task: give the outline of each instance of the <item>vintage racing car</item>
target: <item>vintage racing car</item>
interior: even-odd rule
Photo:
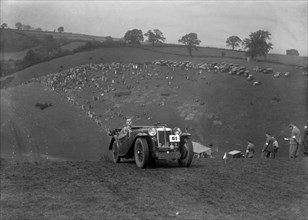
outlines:
[[[181,129],[176,127],[177,128],[172,129],[165,126],[132,126],[130,130],[125,137],[118,138],[118,135],[121,129],[116,129],[108,134],[111,136],[109,150],[112,150],[113,161],[118,164],[122,158],[134,158],[137,166],[140,168],[145,168],[150,162],[154,163],[156,160],[165,159],[177,160],[179,165],[185,167],[189,167],[192,161],[193,155],[193,146],[190,138],[191,134],[187,133],[182,133]]]

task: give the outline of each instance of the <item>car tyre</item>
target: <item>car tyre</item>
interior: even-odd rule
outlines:
[[[113,162],[118,163],[120,162],[119,149],[116,139],[113,143],[112,148],[112,154]]]
[[[179,159],[178,160],[179,165],[182,167],[189,167],[192,161],[193,157],[193,145],[190,139],[188,138],[184,138],[183,143],[180,147],[181,158]]]
[[[135,143],[134,150],[135,160],[137,167],[141,168],[145,168],[148,164],[149,160],[149,148],[147,140],[144,138],[137,138],[137,139]]]

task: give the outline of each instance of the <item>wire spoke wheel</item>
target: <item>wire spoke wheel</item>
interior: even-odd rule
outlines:
[[[140,168],[145,168],[147,165],[149,161],[149,149],[147,141],[145,138],[137,138],[134,149],[135,159],[136,165]]]

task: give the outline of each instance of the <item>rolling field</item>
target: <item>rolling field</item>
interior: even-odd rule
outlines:
[[[255,62],[246,63],[247,61],[216,58],[211,58],[202,62],[235,62],[241,66],[245,66],[250,72],[256,66],[264,68],[271,67],[276,71],[293,73],[289,78],[274,78],[272,74],[266,74],[257,72],[253,73],[255,80],[263,83],[258,86],[254,86],[242,76],[211,72],[205,71],[200,75],[199,70],[191,69],[185,70],[177,68],[173,71],[166,67],[154,65],[149,65],[149,70],[137,70],[139,75],[135,75],[133,70],[124,72],[119,76],[112,71],[86,71],[88,80],[94,80],[87,83],[85,88],[81,91],[72,89],[68,92],[60,91],[59,95],[65,98],[70,97],[80,104],[74,107],[78,110],[83,105],[91,111],[101,116],[105,128],[114,128],[123,124],[123,116],[132,115],[139,119],[138,124],[148,124],[161,122],[190,129],[196,141],[201,141],[206,145],[212,143],[220,149],[220,156],[224,151],[236,148],[245,149],[247,139],[252,139],[260,151],[264,142],[264,135],[266,131],[273,133],[280,143],[282,155],[287,156],[287,143],[282,140],[289,135],[288,125],[290,121],[294,121],[301,129],[307,121],[307,77],[301,74],[301,70],[292,66]],[[103,61],[110,64],[113,59],[119,62],[128,63],[133,60],[139,63],[157,59],[159,54],[147,51],[140,56],[140,48],[110,48],[109,50],[101,49],[85,53],[81,53],[50,61],[50,62],[34,66],[37,70],[30,68],[25,72],[17,72],[9,86],[13,86],[2,97],[6,94],[10,95],[10,99],[19,98],[15,95],[15,90],[21,90],[17,85],[35,76],[43,76],[56,70],[61,65],[67,68],[78,69],[78,65],[89,63],[87,58],[92,56],[91,63],[99,63]],[[132,94],[127,97],[115,97],[116,91],[128,89]],[[183,60],[183,57],[173,57],[164,53],[165,59]],[[99,96],[103,93],[104,97],[100,100],[93,102],[93,96]],[[23,103],[16,101],[16,109],[22,109]],[[36,100],[36,95],[30,95],[24,100]],[[202,58],[192,58],[193,62],[199,63]],[[102,76],[108,78],[108,82],[102,82]],[[111,86],[113,91],[105,92],[103,91]],[[99,83],[99,88],[95,89],[95,83]],[[190,119],[186,119],[189,114],[193,115]],[[55,93],[50,91],[45,96]],[[166,97],[161,94],[170,93]],[[166,79],[172,76],[172,81]],[[27,88],[32,88],[30,83]],[[82,114],[87,114],[85,109]],[[150,77],[146,74],[155,75]],[[113,79],[116,83],[111,83]],[[35,94],[35,90],[31,94]]]
[[[94,41],[92,40],[100,41],[104,41],[105,37],[87,35],[83,34],[71,33],[63,33],[48,31],[31,31],[11,29],[0,29],[1,43],[1,52],[17,52],[21,50],[27,49],[38,46],[40,44],[40,40],[43,40],[47,35],[51,36],[56,39],[63,38],[74,41],[78,40],[85,41]],[[115,41],[120,39],[114,38]]]
[[[204,58],[217,57],[221,58],[221,52],[225,52],[225,58],[229,58],[236,59],[246,60],[246,56],[244,51],[240,51],[228,49],[223,49],[207,47],[200,47],[196,52],[196,50],[192,52],[194,57]],[[306,66],[308,63],[308,58],[303,56],[295,56],[275,54],[268,54],[267,59],[262,58],[258,58],[259,62],[263,62],[264,61],[270,63],[276,63],[280,64],[291,65]],[[155,52],[161,53],[174,54],[178,55],[187,56],[187,51],[185,47],[178,47],[175,46],[171,47],[146,47],[142,49],[149,50]]]
[[[286,64],[263,62],[247,62],[243,59],[228,57],[205,56],[205,49],[200,56],[191,57],[185,56],[185,48],[170,50],[163,48],[150,49],[125,47],[99,49],[67,56],[36,65],[1,79],[1,159],[1,219],[179,219],[307,219],[307,158],[288,159],[288,144],[282,140],[290,135],[288,125],[290,121],[295,122],[301,130],[308,121],[308,79],[297,66],[302,62],[289,60]],[[192,133],[192,140],[207,145],[212,144],[219,149],[214,153],[215,159],[194,159],[191,168],[179,168],[175,162],[160,162],[154,167],[143,170],[137,169],[133,161],[124,161],[119,164],[112,164],[108,150],[109,139],[105,130],[122,126],[126,116],[132,116],[136,125],[166,124],[171,127],[178,126]],[[231,75],[225,72],[192,68],[171,68],[150,63],[162,59],[180,62],[188,60],[195,64],[206,63],[230,63],[245,67],[255,78],[250,82],[242,75]],[[272,132],[279,141],[280,147],[277,160],[260,160],[260,153],[264,143],[266,131]],[[222,156],[227,150],[245,150],[247,139],[251,139],[257,148],[255,158],[251,160],[244,159],[223,161]],[[252,70],[257,66],[263,68],[273,68],[274,72],[291,72],[290,77],[275,78],[272,74],[266,74]],[[128,68],[130,63],[147,63],[145,68]],[[37,104],[52,104],[41,110]],[[123,64],[123,71],[119,72],[115,67]],[[257,81],[262,84],[254,86]]]

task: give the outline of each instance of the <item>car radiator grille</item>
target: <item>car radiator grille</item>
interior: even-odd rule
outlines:
[[[158,131],[158,143],[162,145],[163,146],[168,146],[169,144],[169,135],[171,135],[171,131]]]

